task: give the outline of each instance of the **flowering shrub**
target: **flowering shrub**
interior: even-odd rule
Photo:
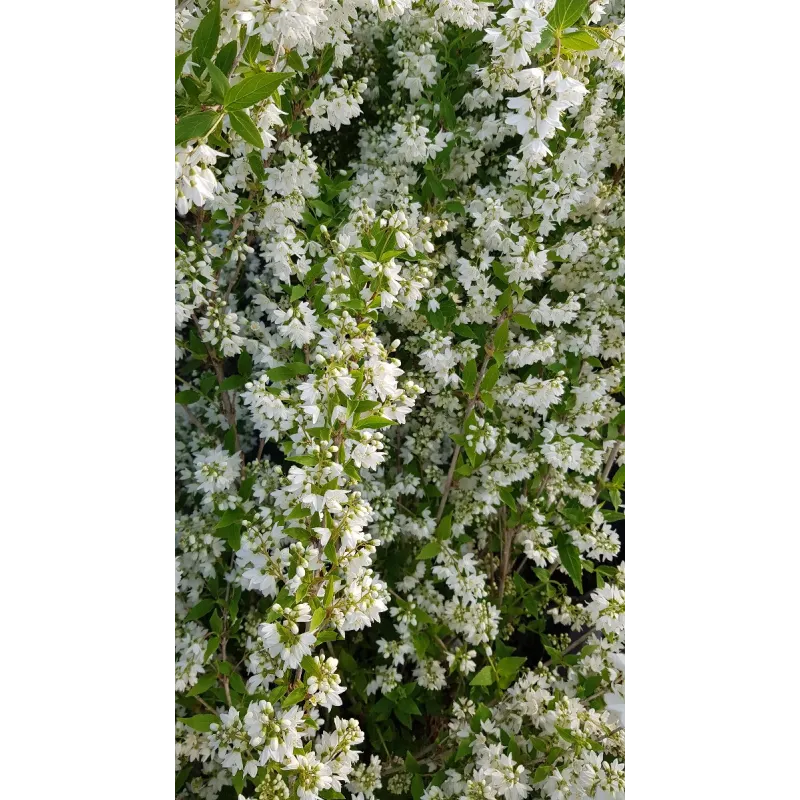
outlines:
[[[624,299],[624,2],[608,0],[183,0],[176,11],[176,259],[177,497],[176,620],[177,792],[184,798],[459,798],[621,798],[624,794],[624,566],[619,535],[624,478],[623,341]]]

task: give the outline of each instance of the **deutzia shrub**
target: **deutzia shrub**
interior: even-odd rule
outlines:
[[[620,536],[624,482],[624,1],[605,0],[182,0],[176,11],[176,543],[176,791],[181,798],[490,800],[620,798],[624,796],[624,563]]]

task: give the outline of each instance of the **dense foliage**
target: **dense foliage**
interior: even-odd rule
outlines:
[[[176,11],[176,260],[177,500],[176,617],[177,793],[183,798],[458,798],[621,798],[624,794],[624,571],[620,539],[624,483],[623,336],[624,308],[624,2],[612,0],[246,0],[183,0]]]

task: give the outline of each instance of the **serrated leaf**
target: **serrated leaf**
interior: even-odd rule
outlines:
[[[320,627],[324,622],[326,618],[326,609],[322,607],[315,610],[312,616],[310,626],[310,630],[314,631]]]
[[[426,560],[431,559],[438,555],[441,550],[441,543],[437,540],[432,540],[423,547],[417,556],[417,560]]]
[[[175,398],[175,402],[179,404],[183,404],[187,405],[196,402],[201,399],[201,395],[197,391],[191,390],[185,390],[176,393]]]
[[[179,720],[191,728],[201,732],[207,732],[211,730],[210,726],[214,723],[219,724],[220,720],[218,716],[214,714],[203,714],[185,718],[179,718]]]
[[[231,110],[229,113],[229,118],[232,129],[237,133],[247,142],[260,150],[265,146],[259,130],[245,111],[239,111]]]
[[[581,573],[582,569],[581,565],[580,552],[570,539],[566,534],[559,534],[556,538],[556,542],[559,555],[562,564],[579,592],[583,593]]]
[[[474,676],[470,682],[470,686],[488,686],[492,684],[495,678],[493,669],[489,664],[483,668]]]
[[[201,694],[216,684],[217,680],[217,676],[214,673],[201,676],[196,684],[187,692],[187,696],[195,696]]]
[[[291,362],[281,366],[267,370],[266,374],[271,382],[278,382],[288,380],[298,376],[311,373],[311,368],[303,362]]]
[[[230,87],[227,77],[219,68],[216,64],[208,59],[206,59],[206,66],[211,83],[214,91],[214,95],[218,102],[222,102],[223,98]]]
[[[269,97],[281,84],[287,78],[293,73],[261,73],[248,77],[232,86],[225,96],[224,106],[227,111],[243,110]]]
[[[192,139],[197,139],[202,138],[208,134],[222,115],[212,111],[205,111],[182,117],[175,126],[175,144],[180,145]]]
[[[194,61],[198,64],[203,65],[206,59],[210,59],[214,55],[220,32],[220,8],[218,0],[215,1],[198,26],[192,38],[192,49]]]
[[[500,659],[497,664],[497,670],[500,675],[504,677],[510,677],[516,674],[526,662],[526,658],[522,656],[511,656]]]
[[[281,703],[284,709],[288,708],[302,701],[306,695],[306,687],[302,684],[294,689]]]
[[[357,429],[378,429],[397,424],[395,421],[389,420],[381,416],[371,416],[357,422],[354,427]]]
[[[217,55],[214,62],[221,72],[226,76],[230,73],[232,67],[238,50],[238,46],[237,41],[233,40],[222,47]]]
[[[475,359],[472,359],[465,365],[462,378],[464,390],[469,394],[473,393],[475,386],[475,382],[477,378],[477,365]]]
[[[202,617],[214,608],[215,604],[213,600],[207,598],[202,600],[201,600],[191,608],[184,619],[187,622],[199,619]]]
[[[590,51],[598,49],[599,45],[597,41],[586,31],[577,31],[565,34],[561,38],[562,49],[576,51]]]
[[[547,16],[547,20],[555,31],[561,31],[569,27],[578,20],[587,8],[590,0],[557,0],[554,6]]]

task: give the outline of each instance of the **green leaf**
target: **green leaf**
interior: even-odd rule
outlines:
[[[557,726],[555,727],[556,730],[563,739],[571,743],[576,743],[577,739],[570,729]]]
[[[501,500],[504,504],[513,511],[516,511],[516,501],[510,489],[506,487],[502,487],[498,489]]]
[[[214,608],[215,602],[210,599],[202,599],[186,614],[185,621],[187,622],[199,619],[202,617]]]
[[[476,674],[470,682],[470,686],[490,686],[494,681],[494,672],[491,666],[487,665]]]
[[[304,700],[306,693],[306,687],[301,684],[288,695],[282,702],[282,707],[286,709]]]
[[[536,770],[533,776],[532,782],[535,784],[544,781],[551,774],[552,770],[552,765],[540,765]]]
[[[547,20],[555,31],[562,31],[570,26],[578,20],[588,7],[589,0],[557,0],[554,7],[547,16]]]
[[[239,389],[243,387],[246,381],[245,377],[237,374],[224,379],[220,384],[220,388],[226,391]]]
[[[427,184],[439,200],[444,200],[447,196],[447,190],[436,175],[432,172],[428,172],[426,179]]]
[[[389,420],[381,416],[371,416],[357,422],[354,427],[357,429],[377,429],[397,424],[395,421]]]
[[[201,694],[216,684],[217,677],[214,673],[201,676],[196,684],[187,692],[187,696],[195,696]]]
[[[245,111],[229,111],[229,118],[232,128],[247,142],[260,150],[265,146],[259,130]]]
[[[506,678],[510,678],[516,674],[526,662],[526,658],[522,656],[511,656],[500,659],[497,664],[497,670],[499,675]]]
[[[287,54],[286,61],[287,65],[297,72],[303,72],[305,68],[302,58],[294,49]]]
[[[441,543],[437,540],[432,540],[425,545],[417,556],[417,560],[426,560],[434,558],[441,550]]]
[[[474,391],[475,386],[475,382],[477,378],[477,367],[475,359],[472,359],[465,365],[462,378],[464,390],[470,394]]]
[[[420,765],[411,753],[410,751],[407,751],[407,755],[404,762],[406,769],[409,773],[416,774],[422,774],[422,769]]]
[[[215,98],[221,103],[230,86],[227,77],[212,61],[206,58],[206,65],[211,83],[215,94]]]
[[[413,778],[411,784],[411,792],[413,800],[420,800],[425,790],[423,779],[418,773]]]
[[[190,51],[187,51],[181,54],[175,56],[175,82],[177,83],[180,78],[182,74],[185,63],[190,54]]]
[[[253,361],[252,357],[248,351],[243,350],[238,359],[237,366],[239,374],[246,377],[250,376],[252,371]]]
[[[597,41],[586,31],[576,31],[564,35],[561,39],[562,48],[574,51],[589,51],[598,49],[599,45]]]
[[[208,641],[204,655],[204,663],[207,663],[209,659],[213,654],[216,650],[220,643],[220,638],[216,635],[212,635],[208,640]]]
[[[449,539],[451,535],[452,523],[452,514],[448,514],[443,517],[441,521],[435,530],[435,536],[438,541],[443,541]]]
[[[216,609],[215,610],[210,618],[209,623],[212,630],[217,634],[221,634],[222,628],[222,622],[221,618]]]
[[[310,624],[310,630],[314,631],[320,627],[324,622],[326,618],[326,609],[322,607],[315,609]]]
[[[205,111],[182,117],[175,126],[175,144],[180,145],[191,139],[202,138],[209,133],[221,117],[218,113],[210,111]]]
[[[175,403],[187,405],[196,402],[201,399],[201,395],[197,391],[191,390],[185,390],[176,393],[175,398]]]
[[[219,723],[219,717],[214,714],[204,714],[186,718],[179,718],[179,720],[191,728],[201,732],[208,732],[212,723]]]
[[[480,392],[491,391],[499,378],[499,367],[497,363],[493,363],[487,370],[481,383]]]
[[[215,64],[226,77],[230,72],[232,67],[238,50],[238,44],[234,39],[221,48],[215,59]]]
[[[197,64],[203,65],[206,59],[211,59],[215,52],[220,32],[220,10],[219,1],[215,0],[211,7],[196,29],[192,39],[192,50],[194,59]]]
[[[500,353],[504,352],[508,340],[509,330],[509,321],[505,319],[495,332],[493,341],[495,353]]]
[[[247,689],[243,679],[237,672],[232,672],[230,676],[230,685],[233,690],[242,695],[247,695]]]
[[[281,84],[287,78],[293,73],[261,73],[247,78],[232,86],[225,96],[224,103],[226,111],[245,109],[269,97]]]
[[[310,374],[311,368],[303,362],[291,362],[282,366],[267,370],[266,374],[271,382],[278,382],[291,379],[300,375]]]
[[[561,562],[579,592],[583,592],[582,584],[580,552],[565,533],[557,534],[556,542],[559,555]]]

